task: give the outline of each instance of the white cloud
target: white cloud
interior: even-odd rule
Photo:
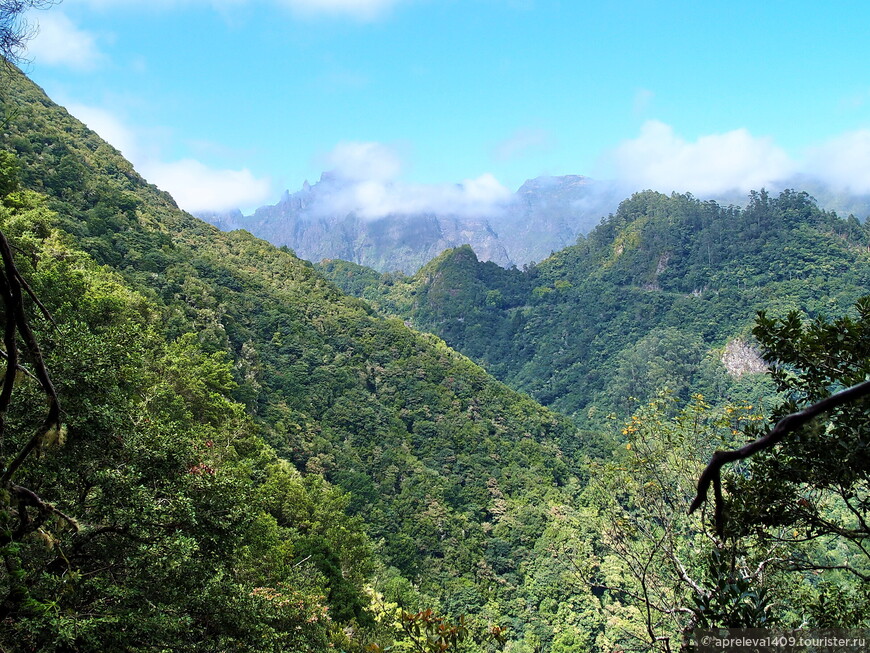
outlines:
[[[95,36],[91,33],[80,29],[63,13],[55,11],[38,14],[38,34],[28,43],[28,53],[40,64],[64,66],[78,70],[91,70],[97,67],[105,57],[98,49]]]
[[[364,20],[368,20],[378,17],[394,6],[406,0],[270,0],[274,3],[285,7],[298,14],[307,15],[345,15]],[[207,4],[218,10],[223,10],[247,4],[252,4],[255,0],[153,0],[148,4],[153,7],[168,8],[198,4]],[[104,8],[116,6],[133,7],[142,4],[141,0],[71,0],[99,8]]]
[[[69,103],[66,108],[69,112],[121,152],[126,158],[132,161],[143,158],[143,154],[140,150],[135,134],[112,113],[102,108],[76,103]]]
[[[466,216],[495,215],[511,197],[511,193],[489,173],[455,184],[425,184],[404,182],[399,179],[403,167],[401,158],[395,149],[380,143],[340,143],[323,159],[332,165],[332,180],[317,196],[315,205],[310,208],[316,214],[345,214],[353,212],[364,218],[373,219],[392,214],[407,213],[434,213]]]
[[[808,173],[838,189],[860,194],[870,193],[870,129],[863,129],[843,134],[809,150],[806,165]]]
[[[190,211],[226,210],[238,208],[251,209],[264,204],[272,194],[272,183],[267,179],[255,177],[248,169],[221,169],[210,167],[197,160],[189,158],[175,161],[164,161],[157,147],[143,145],[143,139],[114,115],[105,109],[78,104],[69,104],[68,110],[120,151],[148,181],[169,192],[181,208]]]
[[[697,194],[716,194],[735,190],[746,191],[772,185],[789,177],[797,171],[796,165],[782,149],[775,145],[771,139],[754,137],[745,129],[699,137],[695,142],[689,142],[676,135],[671,127],[658,121],[647,121],[637,138],[623,142],[610,155],[618,179],[640,188],[648,188],[664,192],[687,191]]]
[[[509,138],[497,143],[492,152],[494,157],[498,161],[505,161],[523,156],[535,150],[545,149],[552,144],[552,134],[544,129],[530,128],[516,130]]]
[[[324,157],[325,164],[343,179],[352,181],[365,180],[388,181],[394,179],[400,174],[402,167],[401,158],[394,148],[375,142],[341,142]]]
[[[466,180],[459,184],[420,184],[366,180],[338,186],[328,194],[319,196],[317,205],[311,208],[314,213],[325,214],[347,214],[352,212],[366,219],[374,219],[393,214],[409,214],[434,213],[443,215],[474,216],[491,216],[500,212],[503,205],[511,199],[511,193],[490,174],[486,173],[476,178]]]
[[[170,162],[150,161],[142,165],[140,171],[149,181],[168,191],[180,206],[188,211],[217,211],[235,209],[241,207],[247,208],[261,206],[271,194],[271,183],[265,179],[258,179],[247,169],[235,170],[211,168],[193,158]]]

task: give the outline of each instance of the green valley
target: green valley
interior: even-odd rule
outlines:
[[[716,399],[752,400],[765,393],[757,374],[728,373],[722,357],[747,342],[757,310],[778,316],[800,309],[811,316],[844,314],[870,287],[870,229],[853,217],[845,219],[819,209],[806,193],[787,191],[774,198],[763,192],[753,193],[745,210],[684,196],[646,192],[633,195],[586,237],[535,266],[509,271],[479,260],[468,246],[446,252],[411,277],[393,274],[379,275],[340,261],[324,262],[317,267],[340,286],[388,313],[403,317],[415,326],[437,334],[511,386],[527,392],[542,403],[583,422],[615,411],[623,416],[666,386],[684,401],[695,391]]]
[[[50,467],[68,486],[45,477],[43,498],[88,526],[77,532],[61,528],[45,530],[53,543],[36,557],[40,542],[8,544],[28,591],[6,609],[12,637],[39,647],[86,647],[117,640],[116,646],[169,646],[183,628],[202,650],[238,646],[262,636],[263,647],[290,646],[291,650],[319,650],[321,645],[362,647],[373,638],[391,639],[392,610],[433,608],[456,619],[461,614],[509,628],[516,638],[533,625],[527,613],[534,574],[523,568],[555,519],[552,506],[570,502],[582,485],[581,459],[586,443],[572,423],[499,384],[436,337],[419,334],[340,292],[309,264],[241,232],[224,234],[178,210],[170,197],[144,182],[117,152],[55,105],[23,76],[7,73],[3,93],[6,177],[21,176],[22,190],[7,192],[4,230],[32,264],[31,283],[59,325],[35,322],[66,413],[67,445],[30,461],[20,474],[39,480]],[[150,584],[150,560],[165,560],[168,582]],[[106,550],[138,565],[120,577]],[[135,621],[136,628],[114,628],[118,622]]]
[[[680,649],[694,628],[727,626],[868,627],[866,403],[850,407],[799,432],[801,445],[784,471],[769,457],[745,463],[725,479],[730,529],[717,535],[708,506],[689,517],[695,482],[712,452],[757,437],[779,416],[866,377],[870,232],[860,221],[821,211],[804,192],[754,193],[745,209],[648,192],[635,195],[579,242],[522,271],[480,262],[469,246],[446,251],[413,275],[383,274],[341,260],[312,264],[239,230],[226,234],[180,210],[170,196],[144,180],[121,154],[52,101],[18,70],[0,70],[0,227],[13,253],[4,260],[4,385],[0,395],[3,472],[0,494],[0,648],[10,651],[283,651],[526,653]],[[840,439],[848,445],[851,472],[827,479],[806,472],[803,455],[828,456]],[[56,391],[59,418],[40,372],[43,361]],[[33,291],[12,293],[21,280]],[[756,310],[767,310],[753,331]]]

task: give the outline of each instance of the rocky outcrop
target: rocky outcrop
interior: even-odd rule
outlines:
[[[606,215],[615,209],[621,196],[614,187],[579,176],[549,177],[527,181],[504,206],[490,214],[477,216],[428,213],[392,214],[372,219],[344,209],[334,198],[341,196],[344,181],[325,172],[319,181],[311,186],[307,181],[296,193],[286,192],[277,204],[258,208],[252,215],[244,216],[238,211],[226,213],[202,213],[197,216],[225,230],[243,229],[278,246],[287,246],[302,258],[317,262],[326,259],[341,259],[370,267],[382,272],[399,270],[410,274],[445,250],[469,244],[481,261],[492,261],[503,267],[520,266],[546,258],[553,252],[575,243],[578,237],[587,233]]]
[[[767,371],[768,367],[757,350],[745,340],[741,338],[735,338],[727,343],[723,352],[721,360],[727,371],[733,377],[738,378],[748,373],[762,373]]]

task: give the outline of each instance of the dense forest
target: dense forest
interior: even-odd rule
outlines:
[[[179,210],[170,197],[141,178],[126,160],[15,70],[4,69],[0,93],[0,228],[10,243],[4,289],[22,280],[32,292],[4,303],[5,351],[0,492],[0,646],[7,651],[199,650],[204,651],[495,651],[676,650],[692,628],[711,625],[868,626],[870,565],[865,549],[868,470],[865,405],[843,408],[830,421],[805,428],[791,457],[753,459],[726,478],[729,527],[717,534],[708,507],[688,516],[696,480],[713,451],[755,437],[783,413],[868,375],[870,304],[857,300],[867,286],[867,229],[857,221],[825,214],[801,193],[756,194],[745,211],[650,193],[631,198],[585,240],[522,272],[479,263],[469,247],[447,252],[412,277],[382,275],[338,261],[317,267],[244,232],[223,233]],[[714,350],[736,335],[751,343],[777,374],[731,377]],[[496,380],[474,358],[508,384],[571,416],[564,416]],[[809,456],[825,456],[829,466],[807,474]],[[850,456],[848,466],[836,465],[831,441]],[[769,310],[749,334],[754,309]]]
[[[797,309],[812,317],[844,314],[870,287],[870,230],[853,216],[845,219],[819,209],[808,194],[788,190],[773,198],[763,191],[751,194],[745,210],[698,200],[689,195],[665,195],[647,191],[628,198],[588,236],[537,265],[507,270],[479,260],[468,246],[448,251],[412,276],[381,274],[341,261],[325,261],[317,267],[348,292],[439,336],[502,380],[582,423],[613,412],[623,416],[666,386],[684,401],[695,391],[712,398],[754,401],[770,389],[757,375],[730,374],[721,360],[736,349],[745,349],[757,310],[780,318]]]

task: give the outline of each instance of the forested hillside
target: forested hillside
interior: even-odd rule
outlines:
[[[633,197],[586,239],[524,272],[480,263],[469,247],[448,251],[411,277],[378,273],[332,261],[322,271],[383,310],[345,294],[312,265],[243,232],[224,233],[177,209],[171,197],[150,185],[114,150],[15,71],[4,69],[0,95],[0,221],[5,332],[0,400],[0,558],[0,648],[11,651],[443,651],[524,653],[677,649],[691,629],[704,626],[868,626],[866,412],[843,409],[827,428],[808,427],[784,470],[765,457],[747,473],[725,476],[729,529],[716,533],[706,507],[688,516],[696,480],[714,449],[735,446],[769,426],[768,414],[742,398],[781,391],[773,417],[867,376],[868,302],[850,305],[867,283],[867,232],[861,224],[821,212],[803,194],[755,195],[746,211],[648,193]],[[775,317],[792,308],[854,315],[834,323],[765,317],[754,331],[763,355],[778,370],[773,382],[756,373],[732,381],[714,350],[737,333],[748,339],[753,309],[764,306]],[[512,382],[585,421],[588,430],[502,384],[438,337],[414,331],[401,318],[439,333]],[[808,472],[802,455],[826,455],[842,442],[850,449],[848,469],[828,460],[823,478]],[[785,478],[774,486],[764,481],[771,466]]]
[[[287,650],[316,650],[328,640],[343,647],[390,640],[396,601],[408,610],[431,608],[454,619],[463,614],[478,615],[480,632],[497,623],[519,639],[534,623],[526,597],[538,583],[530,559],[556,518],[553,506],[567,503],[579,491],[584,438],[571,423],[502,385],[435,337],[419,334],[342,293],[304,261],[241,232],[226,234],[178,210],[169,196],[142,180],[122,157],[19,74],[5,71],[2,89],[4,170],[4,224],[31,284],[57,322],[57,328],[33,316],[65,413],[66,445],[29,460],[20,473],[54,505],[83,525],[78,532],[59,524],[41,529],[48,544],[13,536],[4,555],[24,584],[5,605],[4,617],[14,625],[4,645],[21,637],[36,647],[154,646],[233,647],[257,637]],[[17,399],[25,416],[40,401]],[[21,436],[7,437],[7,452]]]
[[[870,230],[858,221],[819,210],[810,196],[789,190],[774,198],[762,191],[751,194],[747,208],[724,207],[686,195],[636,194],[583,240],[522,272],[479,262],[469,246],[448,251],[413,276],[383,275],[338,260],[318,266],[338,284],[385,311],[439,334],[503,379],[598,432],[617,432],[620,447],[588,465],[590,481],[578,500],[588,531],[562,541],[559,556],[573,561],[575,575],[601,594],[598,621],[573,620],[553,641],[551,650],[673,650],[679,638],[699,627],[819,628],[868,626],[867,478],[866,400],[799,429],[779,446],[726,473],[715,529],[707,519],[687,516],[702,469],[715,449],[734,449],[764,435],[780,418],[867,378],[870,308],[863,296],[870,288]]]
[[[320,268],[341,287],[390,313],[400,315],[419,328],[435,333],[512,386],[526,391],[542,403],[582,420],[614,411],[624,414],[665,386],[685,400],[694,391],[719,400],[739,397],[751,401],[761,395],[756,374],[736,379],[736,368],[728,375],[722,356],[743,349],[758,309],[779,317],[798,308],[811,316],[844,314],[870,287],[870,230],[855,218],[842,219],[819,209],[808,195],[790,190],[773,197],[762,191],[751,195],[746,209],[699,201],[689,195],[635,194],[586,237],[535,266],[506,271],[490,263],[480,263],[469,247],[448,251],[411,278],[393,274],[378,276],[341,262],[325,262]]]

